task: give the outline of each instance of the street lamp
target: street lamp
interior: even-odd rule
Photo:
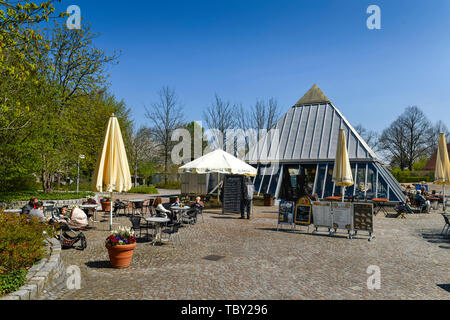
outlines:
[[[77,193],[79,193],[79,173],[80,163],[80,159],[85,159],[85,155],[79,155],[78,160],[77,178]]]

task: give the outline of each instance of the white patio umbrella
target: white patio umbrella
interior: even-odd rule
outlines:
[[[345,187],[354,185],[354,182],[349,159],[346,144],[346,138],[344,130],[340,129],[339,133],[335,164],[333,172],[333,180],[336,186],[342,186],[342,200],[344,203],[345,195]]]
[[[111,196],[110,226],[110,230],[112,230],[112,212],[113,208],[112,193],[114,191],[121,192],[130,190],[132,186],[131,178],[126,151],[124,145],[118,120],[113,114],[110,118],[108,124],[102,149],[98,158],[95,172],[93,178],[93,187],[94,191],[105,192],[103,191],[110,192]]]
[[[443,204],[444,214],[446,213],[445,198],[445,185],[450,184],[450,162],[447,147],[446,141],[444,133],[440,133],[438,140],[438,147],[436,163],[435,172],[435,184],[443,184]]]
[[[187,173],[206,174],[211,173],[240,175],[253,176],[257,176],[257,169],[228,153],[220,149],[218,149],[186,164],[179,168],[179,173]],[[219,180],[217,184],[220,184]]]

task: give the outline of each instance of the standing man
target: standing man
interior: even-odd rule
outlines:
[[[245,219],[245,210],[247,213],[247,219],[251,219],[251,213],[252,203],[254,192],[254,186],[249,177],[248,176],[244,176],[244,181],[242,185],[242,192],[241,213],[241,218],[239,219]]]

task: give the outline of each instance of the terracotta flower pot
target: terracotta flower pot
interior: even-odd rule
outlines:
[[[111,202],[103,202],[101,203],[102,207],[102,210],[105,212],[109,212],[111,209]]]
[[[106,244],[106,249],[107,247],[110,259],[110,263],[113,268],[127,268],[130,266],[134,250],[136,246],[136,243],[133,244],[125,245],[112,246],[108,244]]]

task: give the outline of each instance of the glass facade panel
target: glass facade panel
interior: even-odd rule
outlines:
[[[325,173],[326,168],[326,164],[320,164],[319,168],[319,172],[316,186],[316,190],[313,192],[318,195],[318,198],[322,198],[323,187],[324,185],[324,180],[326,172]]]
[[[367,186],[366,199],[369,200],[375,198],[376,184],[376,170],[372,164],[369,164],[368,168],[367,177]]]
[[[334,184],[332,180],[334,164],[329,164],[328,167],[326,181],[325,185],[325,189],[324,198],[328,197],[333,195],[333,188]]]
[[[388,188],[387,184],[381,176],[380,174],[378,177],[378,192],[377,194],[378,198],[389,198],[388,195]]]

